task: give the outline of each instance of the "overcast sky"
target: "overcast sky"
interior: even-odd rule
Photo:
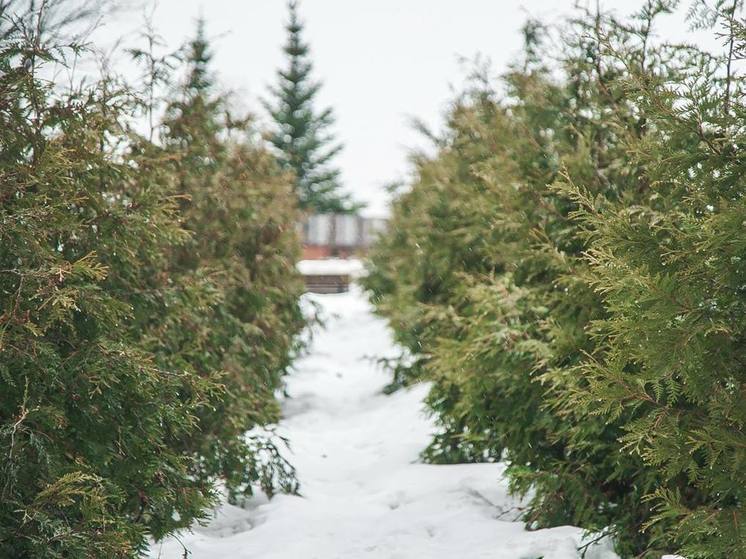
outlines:
[[[473,59],[478,53],[490,59],[496,75],[520,54],[520,29],[529,14],[551,23],[569,12],[575,0],[302,0],[300,6],[315,67],[315,77],[324,82],[318,100],[321,106],[332,105],[337,119],[335,132],[345,148],[337,160],[346,187],[356,199],[368,203],[368,215],[384,214],[387,200],[384,185],[407,177],[407,154],[411,148],[423,145],[423,140],[410,126],[410,117],[418,117],[436,129],[454,89],[463,84],[466,69],[461,59]],[[195,20],[200,13],[206,18],[208,36],[213,39],[214,67],[222,85],[235,92],[240,105],[264,118],[258,98],[265,95],[277,67],[284,64],[281,48],[285,38],[286,5],[284,0],[160,0],[153,15],[156,28],[174,50],[194,33]],[[130,36],[141,24],[146,9],[134,9],[109,19],[98,33],[98,37]],[[660,35],[685,37],[686,27],[679,19],[669,19],[661,25]],[[602,3],[625,14],[637,6],[637,0],[608,0]]]

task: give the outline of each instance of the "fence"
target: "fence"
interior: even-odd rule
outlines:
[[[375,241],[378,235],[386,229],[387,219],[377,218],[369,218],[351,214],[317,214],[308,216],[299,226],[303,242],[305,259],[314,259],[334,257],[347,257],[365,252]]]

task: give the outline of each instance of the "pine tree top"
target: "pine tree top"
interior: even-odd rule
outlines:
[[[212,58],[208,43],[205,34],[205,21],[203,17],[197,19],[197,28],[195,36],[188,44],[188,53],[187,58],[190,67],[189,74],[186,85],[186,89],[191,92],[198,93],[205,92],[211,89],[212,83],[207,70]]]

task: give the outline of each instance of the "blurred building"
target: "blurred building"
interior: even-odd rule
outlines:
[[[387,220],[380,218],[368,218],[352,214],[315,214],[307,217],[299,226],[303,244],[303,259],[308,260],[331,258],[347,258],[364,255],[369,247],[374,243],[378,235],[386,229]]]

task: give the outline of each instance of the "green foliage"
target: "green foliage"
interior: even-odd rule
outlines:
[[[293,266],[298,247],[294,230],[295,206],[291,183],[266,150],[243,136],[224,138],[225,128],[209,98],[184,128],[193,134],[188,142],[158,145],[133,132],[129,123],[144,112],[141,98],[109,77],[94,85],[67,90],[48,78],[47,68],[77,54],[78,46],[59,47],[53,33],[45,35],[43,5],[23,18],[5,20],[0,55],[0,143],[0,556],[5,557],[137,557],[146,550],[148,536],[158,539],[207,515],[216,498],[215,483],[222,477],[231,493],[250,492],[253,483],[268,492],[296,489],[293,471],[269,438],[245,431],[278,418],[274,394],[294,352],[295,335],[303,324],[297,302],[300,287]],[[199,163],[210,163],[209,183],[197,183]]]
[[[713,17],[725,24],[728,53],[722,60],[702,57],[692,61],[691,77],[680,86],[651,84],[633,75],[629,91],[643,99],[651,133],[630,146],[631,159],[646,167],[651,194],[633,206],[614,203],[593,204],[581,187],[570,189],[581,205],[577,218],[587,231],[589,248],[586,258],[591,268],[590,285],[603,296],[608,315],[593,325],[598,344],[592,356],[579,365],[577,372],[588,382],[585,391],[573,393],[567,402],[590,412],[594,409],[612,419],[624,414],[631,416],[623,425],[623,449],[641,458],[647,466],[659,471],[664,480],[649,497],[656,513],[651,523],[672,522],[677,526],[672,539],[684,557],[740,557],[746,554],[745,510],[746,420],[744,360],[744,243],[742,230],[746,217],[742,191],[745,99],[743,84],[731,74],[732,52],[743,48],[746,33],[734,20],[730,4]],[[604,401],[600,410],[593,401]]]
[[[311,80],[312,65],[309,59],[309,47],[302,39],[303,25],[299,18],[297,1],[287,3],[290,15],[287,27],[287,41],[283,49],[289,63],[286,68],[278,71],[278,84],[270,90],[274,100],[265,104],[275,126],[269,140],[276,147],[282,167],[293,172],[295,179],[295,187],[302,208],[320,213],[329,212],[350,212],[357,208],[349,199],[348,195],[341,193],[340,172],[330,164],[342,148],[327,131],[334,121],[331,107],[318,112],[313,105],[321,84]]]
[[[162,254],[186,239],[176,220],[176,205],[161,178],[147,170],[160,164],[146,156],[117,157],[107,135],[127,141],[117,106],[127,106],[127,97],[102,90],[56,99],[35,74],[37,64],[54,55],[51,51],[15,53],[12,46],[3,53],[3,99],[13,99],[12,110],[4,114],[2,164],[2,216],[0,234],[2,321],[0,343],[2,482],[0,548],[5,557],[39,556],[56,557],[133,555],[142,549],[146,531],[157,535],[181,525],[170,518],[173,511],[188,519],[200,515],[212,497],[210,488],[188,474],[192,458],[177,451],[180,438],[195,428],[197,411],[210,387],[210,381],[192,377],[187,371],[160,368],[133,327],[136,315],[150,310],[141,293],[158,296],[162,285],[148,272],[162,264]],[[33,57],[31,64],[23,64],[23,56]]]
[[[176,320],[160,324],[153,349],[169,366],[183,366],[185,362],[202,376],[219,370],[223,390],[219,399],[199,412],[200,431],[185,447],[204,456],[199,475],[205,479],[220,475],[232,497],[238,492],[251,493],[253,483],[264,479],[263,488],[270,495],[278,488],[291,491],[295,489],[294,473],[277,453],[269,453],[277,458],[268,468],[278,473],[267,478],[264,463],[256,461],[255,440],[245,438],[246,430],[278,420],[279,410],[274,395],[295,351],[296,337],[304,323],[297,300],[303,287],[294,267],[298,254],[298,239],[295,231],[296,207],[290,180],[264,148],[251,143],[252,128],[247,120],[230,118],[225,99],[215,93],[209,70],[210,55],[201,21],[195,39],[189,43],[186,83],[166,111],[164,142],[179,181],[178,193],[182,198],[183,225],[191,234],[187,243],[174,253],[170,273],[177,277],[200,278],[209,296],[197,305],[204,312],[194,313],[193,293],[179,292],[171,305],[186,312]]]
[[[525,520],[534,527],[571,523],[612,535],[622,556],[680,551],[688,557],[736,557],[744,555],[743,521],[743,381],[738,372],[740,278],[735,275],[738,264],[737,213],[730,214],[731,236],[715,217],[728,199],[735,206],[742,195],[738,188],[740,90],[735,79],[722,79],[729,58],[720,65],[692,47],[653,44],[651,33],[656,16],[672,9],[673,3],[651,2],[626,23],[597,13],[582,12],[561,30],[563,75],[556,79],[541,63],[543,50],[535,23],[526,28],[527,58],[505,77],[505,98],[499,101],[484,83],[454,103],[435,157],[416,159],[416,182],[396,199],[390,231],[372,252],[366,284],[379,311],[390,319],[398,340],[414,354],[411,380],[432,381],[428,404],[442,428],[424,454],[434,462],[507,460],[513,489],[531,496]],[[717,186],[698,184],[691,173],[707,175]],[[727,277],[733,291],[718,298]],[[737,28],[731,12],[724,12],[733,30]],[[722,269],[711,258],[722,251]],[[715,322],[712,311],[729,316]]]

